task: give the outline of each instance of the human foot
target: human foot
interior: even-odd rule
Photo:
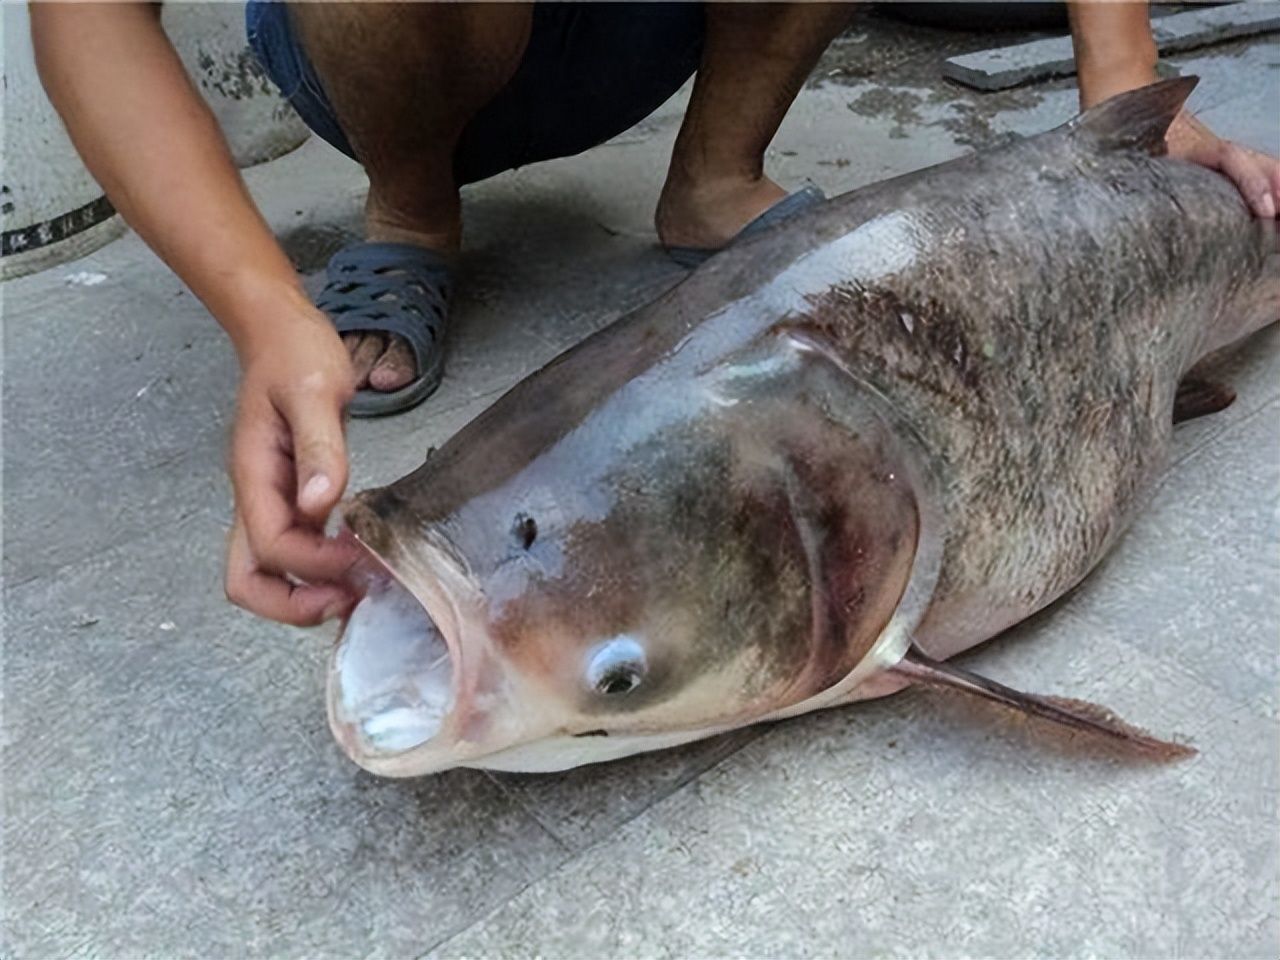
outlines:
[[[701,235],[702,242],[694,244],[682,244],[663,241],[663,245],[669,257],[683,267],[694,269],[725,247],[765,231],[825,200],[822,191],[813,184],[808,184],[800,189],[768,203],[761,212],[756,213],[729,234],[728,238],[712,245],[706,243],[707,236],[722,232],[724,223],[735,223],[741,219],[743,206],[738,206],[733,216],[720,216],[720,231],[704,230]],[[774,190],[780,191],[776,184],[768,181],[773,190],[760,193],[766,196],[774,196]],[[734,209],[732,200],[717,209]],[[747,211],[758,208],[758,203],[745,205]],[[660,227],[660,237],[664,234]]]
[[[401,390],[413,381],[418,373],[411,346],[403,337],[377,330],[345,333],[342,338],[351,358],[357,389],[390,392]],[[372,191],[366,203],[365,227],[368,242],[399,244],[421,247],[438,254],[451,262],[459,250],[461,229],[459,211],[456,205],[429,219],[446,224],[442,229],[424,229],[378,201]]]
[[[786,191],[768,177],[736,177],[715,179],[705,178],[694,179],[678,174],[673,169],[664,185],[655,214],[655,226],[661,243],[666,247],[716,250],[731,241],[742,228],[786,196]]]
[[[374,416],[398,412],[414,406],[436,389],[442,377],[448,304],[451,286],[449,261],[442,254],[422,246],[406,243],[366,242],[342,250],[328,262],[328,280],[315,305],[328,316],[347,343],[357,380],[356,394],[347,408],[353,416]],[[379,368],[390,371],[396,377],[380,375]],[[391,390],[385,386],[398,382]]]

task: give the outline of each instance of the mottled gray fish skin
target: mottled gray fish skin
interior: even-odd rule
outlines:
[[[330,717],[336,736],[355,761],[379,774],[412,775],[460,765],[552,770],[678,743],[763,719],[892,692],[904,683],[887,672],[912,643],[937,660],[971,647],[1053,601],[1084,577],[1124,529],[1168,457],[1174,395],[1181,375],[1203,354],[1280,317],[1274,225],[1254,222],[1232,185],[1213,171],[1151,154],[1191,84],[1174,80],[1113,101],[1050,133],[855,191],[714,258],[666,296],[600,332],[517,386],[405,479],[354,498],[345,522],[398,583],[375,595],[409,591],[431,617],[405,618],[400,635],[348,627],[331,672]],[[401,664],[414,647],[443,665],[408,682]]]

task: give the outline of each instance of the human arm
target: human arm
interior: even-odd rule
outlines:
[[[311,623],[339,611],[351,599],[337,581],[354,560],[350,548],[323,536],[323,522],[347,482],[341,411],[352,390],[349,356],[332,327],[307,299],[294,270],[247,193],[215,119],[194,88],[160,24],[158,6],[133,2],[104,4],[33,3],[30,8],[33,42],[41,78],[79,153],[122,216],[200,298],[229,335],[243,369],[230,465],[236,496],[236,522],[227,569],[227,593],[235,602],[267,617],[294,623]]]

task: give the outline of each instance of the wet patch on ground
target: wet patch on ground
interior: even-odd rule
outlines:
[[[874,7],[857,15],[845,33],[832,42],[810,76],[809,86],[836,85],[850,88],[849,111],[863,117],[892,120],[896,125],[889,136],[907,138],[909,126],[938,126],[950,132],[957,143],[977,149],[998,146],[1015,136],[995,121],[1002,116],[1036,109],[1049,97],[1075,88],[1075,77],[1035,82],[1005,90],[982,92],[942,77],[942,62],[956,55],[1066,34],[1067,28],[991,30],[949,29],[897,19]],[[1157,71],[1164,76],[1178,75],[1178,63],[1210,52],[1215,56],[1238,57],[1255,44],[1274,42],[1274,35],[1243,39],[1182,52],[1161,60]],[[1152,11],[1155,17],[1181,12],[1190,5],[1165,4]]]
[[[940,64],[949,57],[997,46],[1003,46],[1061,34],[1059,30],[1026,30],[982,31],[954,30],[903,22],[874,9],[855,15],[849,28],[829,46],[811,75],[810,85],[824,82],[855,83],[865,80],[904,86],[931,86],[941,81]]]
[[[1041,103],[1046,91],[1072,85],[1070,80],[983,94],[942,78],[941,63],[953,55],[1060,34],[1059,30],[955,30],[904,22],[872,9],[858,16],[844,34],[831,44],[811,76],[810,85],[832,84],[850,87],[849,110],[859,116],[878,119],[891,118],[896,125],[889,135],[895,138],[907,138],[909,126],[940,126],[953,135],[958,143],[976,148],[997,145],[1010,135],[993,128],[992,119],[1004,111],[1032,109]]]
[[[905,124],[920,124],[924,121],[917,109],[924,98],[918,94],[906,89],[883,86],[876,86],[860,94],[847,107],[856,114],[864,116],[891,117],[897,125],[889,135],[899,138],[907,136],[904,128]]]

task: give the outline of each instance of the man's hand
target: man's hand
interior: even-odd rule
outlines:
[[[1220,171],[1234,183],[1256,216],[1265,219],[1274,219],[1280,206],[1280,159],[1220,138],[1188,112],[1183,111],[1168,131],[1166,138],[1170,155]]]
[[[243,376],[232,443],[230,470],[235,490],[235,521],[229,543],[226,576],[226,595],[234,603],[266,618],[301,626],[312,625],[348,611],[355,599],[341,581],[359,558],[355,546],[323,535],[324,521],[342,493],[348,478],[342,412],[354,389],[353,375],[346,347],[323,315],[314,312],[261,329],[266,342],[256,342],[242,353]]]
[[[1095,0],[1075,0],[1068,4],[1077,71],[1081,110],[1085,110],[1113,96],[1154,83],[1159,79],[1156,72],[1157,52],[1150,25],[1146,2],[1099,2]],[[1166,138],[1170,155],[1220,171],[1234,183],[1253,212],[1262,219],[1274,219],[1280,206],[1280,160],[1217,137],[1210,129],[1184,109],[1169,130]]]

